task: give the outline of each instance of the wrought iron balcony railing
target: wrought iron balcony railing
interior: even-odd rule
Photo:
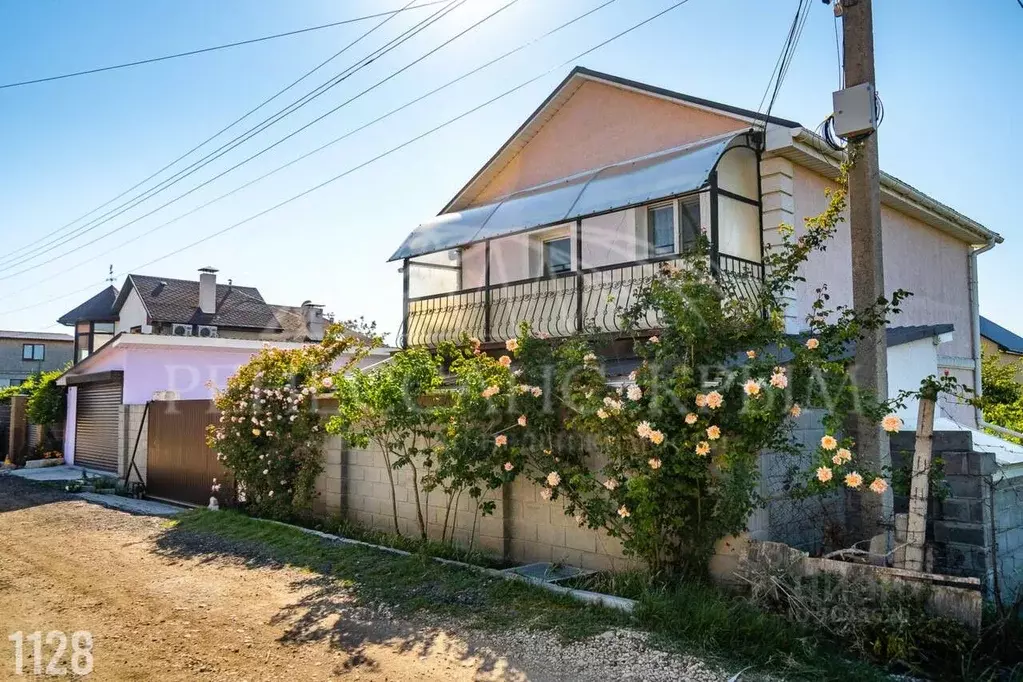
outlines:
[[[516,336],[522,321],[528,321],[535,332],[558,336],[567,336],[578,331],[593,330],[612,333],[622,331],[621,311],[634,303],[641,290],[648,285],[666,264],[682,265],[683,261],[673,255],[635,262],[560,273],[555,275],[408,299],[403,343],[408,346],[435,346],[446,341],[457,341],[463,333],[487,341],[501,342]],[[763,265],[727,254],[718,254],[715,272],[723,288],[729,295],[751,300],[759,296],[763,280]],[[648,329],[657,329],[658,321],[652,313],[642,326]]]

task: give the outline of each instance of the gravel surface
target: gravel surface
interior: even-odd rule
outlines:
[[[667,654],[649,647],[644,634],[614,630],[585,641],[562,645],[547,633],[526,631],[482,632],[451,621],[397,617],[384,607],[357,606],[343,584],[330,577],[279,565],[250,545],[172,530],[166,520],[103,508],[13,477],[0,475],[0,666],[0,678],[13,672],[13,644],[5,639],[11,632],[90,631],[94,639],[92,680],[446,680],[652,680],[726,680],[727,675],[692,657]],[[28,655],[27,671],[31,677],[32,658]],[[53,650],[43,647],[47,661]],[[60,663],[70,665],[67,652]]]

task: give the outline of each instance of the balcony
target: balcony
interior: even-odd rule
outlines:
[[[487,342],[502,342],[517,336],[521,322],[528,322],[534,332],[562,338],[580,331],[612,333],[623,331],[621,310],[630,306],[643,288],[648,285],[667,263],[681,268],[684,261],[673,255],[624,264],[615,264],[457,291],[409,298],[403,343],[408,346],[435,346],[446,341],[457,341],[464,333]],[[719,253],[714,271],[723,289],[730,295],[752,300],[759,296],[763,277],[762,264],[734,256]],[[652,316],[640,328],[656,329],[660,322]]]
[[[711,268],[727,295],[750,300],[757,298],[764,279],[758,138],[754,132],[733,133],[584,172],[498,197],[480,197],[464,205],[450,205],[447,212],[417,227],[390,259],[403,261],[403,345],[430,346],[460,338],[463,333],[497,344],[517,335],[521,322],[528,322],[536,332],[561,337],[581,331],[623,332],[621,314],[666,264],[684,264],[680,256],[703,238],[709,243]],[[659,321],[650,317],[639,326],[656,330]]]

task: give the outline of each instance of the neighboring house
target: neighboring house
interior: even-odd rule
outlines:
[[[133,274],[128,275],[120,290],[112,285],[59,318],[60,323],[75,328],[75,360],[80,361],[112,339],[115,335],[123,333],[306,342],[321,340],[326,322],[322,307],[307,301],[300,306],[267,304],[257,288],[217,283],[216,268],[201,268],[198,281]]]
[[[63,368],[72,362],[73,338],[67,334],[38,332],[6,331],[0,330],[0,388],[19,385],[34,374]]]
[[[110,286],[61,317],[58,322],[75,328],[74,347],[75,366],[61,378],[60,383],[69,387],[67,420],[65,431],[65,460],[95,469],[123,473],[124,406],[145,404],[158,392],[182,399],[211,398],[213,388],[223,388],[228,378],[268,341],[274,345],[321,341],[327,321],[320,306],[307,302],[299,306],[268,305],[256,288],[217,283],[215,268],[202,268],[198,282],[135,274],[128,275],[120,289]]]
[[[980,334],[982,350],[984,355],[997,357],[1002,364],[1007,364],[1020,361],[1023,357],[1023,338],[1009,330],[982,316],[980,320]],[[1017,381],[1023,384],[1023,370],[1017,374]]]
[[[746,296],[761,284],[764,245],[779,241],[778,227],[785,222],[801,232],[804,219],[822,212],[844,156],[797,122],[770,117],[763,135],[756,125],[763,118],[752,112],[577,67],[433,219],[418,226],[390,259],[404,261],[403,344],[432,345],[457,338],[463,331],[495,345],[516,334],[520,321],[528,320],[536,331],[562,336],[584,328],[617,331],[617,308],[701,234],[710,240],[712,267],[735,295]],[[976,254],[1002,240],[997,234],[887,174],[881,174],[885,288],[913,291],[894,324],[901,327],[952,325],[951,332],[938,335],[937,369],[951,371],[966,385],[974,386],[977,367]],[[825,252],[813,255],[789,304],[785,325],[790,333],[801,332],[818,286],[827,281],[833,306],[853,302],[849,222],[843,222]],[[941,413],[967,426],[976,425],[974,410],[948,401]],[[908,377],[890,353],[889,370],[907,382],[892,388],[918,388],[921,377]]]

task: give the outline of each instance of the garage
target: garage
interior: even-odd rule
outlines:
[[[107,372],[100,375],[77,377],[89,381],[73,382],[78,386],[75,425],[74,463],[79,466],[114,473],[118,473],[118,448],[119,416],[121,409],[123,380],[120,372]]]

